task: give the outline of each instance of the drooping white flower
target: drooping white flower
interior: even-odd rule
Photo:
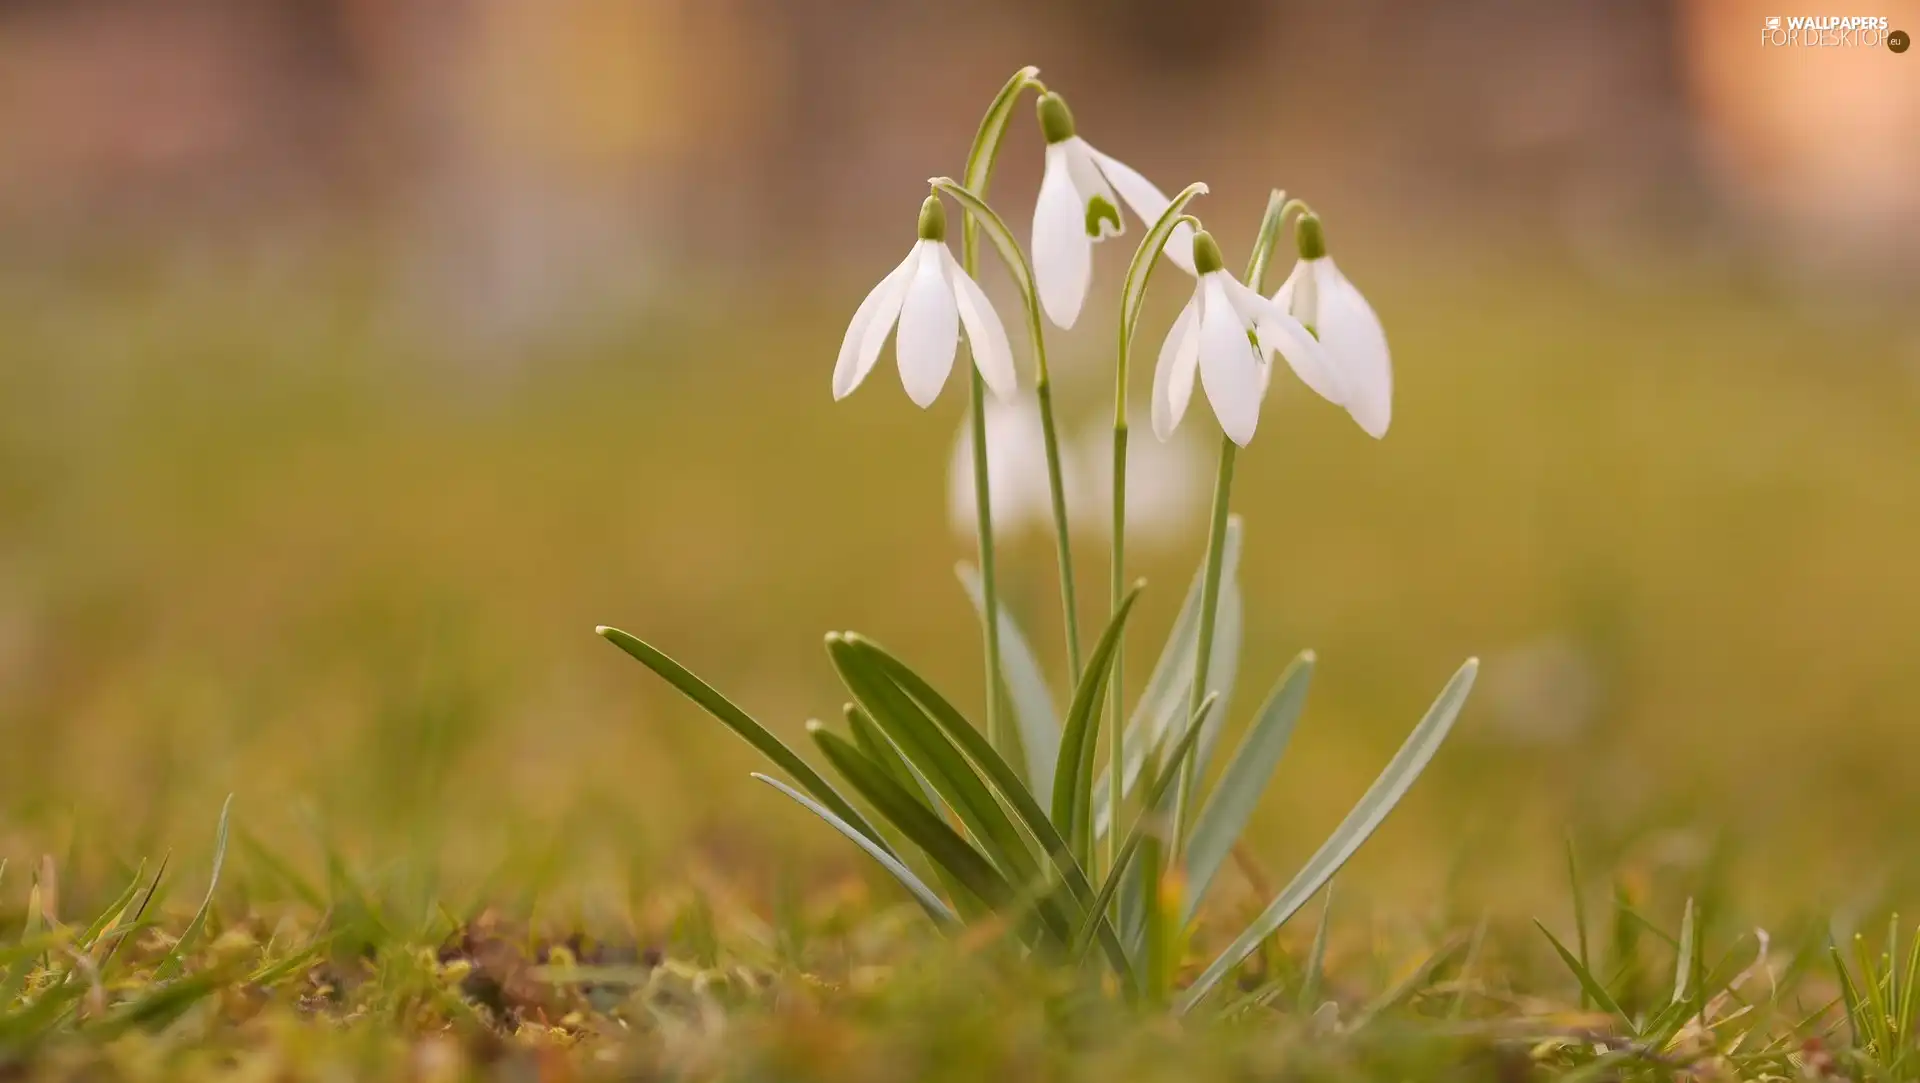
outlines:
[[[1325,387],[1307,380],[1320,394],[1346,409],[1363,430],[1378,439],[1384,436],[1391,421],[1392,373],[1389,350],[1382,325],[1369,304],[1327,255],[1323,230],[1318,217],[1306,213],[1299,218],[1295,232],[1300,258],[1273,300],[1317,336],[1335,379]]]
[[[1203,524],[1210,504],[1212,461],[1205,448],[1188,433],[1178,433],[1168,440],[1131,439],[1126,446],[1125,529],[1129,547],[1164,548],[1190,541]],[[1112,429],[1096,425],[1085,430],[1074,443],[1074,459],[1087,483],[1068,490],[1070,509],[1080,529],[1111,541],[1113,476]],[[1145,419],[1135,418],[1129,424],[1138,430]]]
[[[1179,423],[1191,398],[1196,372],[1223,432],[1238,445],[1247,446],[1254,434],[1268,381],[1271,354],[1278,352],[1309,385],[1339,387],[1318,344],[1302,325],[1281,306],[1244,285],[1225,270],[1220,250],[1208,232],[1196,231],[1193,250],[1197,280],[1194,295],[1174,323],[1158,355],[1152,399],[1152,422],[1155,435],[1165,441]]]
[[[1004,399],[1016,393],[1016,381],[1010,345],[1004,327],[981,288],[966,274],[945,243],[945,211],[937,196],[929,196],[920,211],[919,239],[905,259],[870,292],[857,309],[843,339],[833,375],[834,400],[844,399],[869,375],[897,322],[896,351],[901,379],[909,398],[923,408],[931,405],[948,379],[962,329],[966,334],[976,366],[987,386]]]
[[[1037,400],[1030,394],[1021,394],[1011,400],[987,399],[984,414],[991,515],[996,536],[1010,536],[1028,529],[1043,531],[1052,524],[1051,501],[1042,424]],[[971,418],[961,424],[951,455],[948,476],[948,510],[950,526],[957,538],[972,539],[978,534]],[[1080,490],[1073,463],[1063,463],[1063,486],[1070,494]]]
[[[1076,134],[1072,115],[1058,94],[1042,94],[1038,103],[1040,124],[1047,142],[1044,171],[1035,210],[1032,244],[1033,271],[1043,308],[1053,324],[1065,330],[1074,324],[1085,300],[1091,276],[1092,244],[1125,232],[1118,204],[1123,201],[1144,223],[1155,223],[1171,204],[1169,197],[1137,171],[1096,149]],[[1193,273],[1191,228],[1183,223],[1175,229],[1163,251],[1167,258],[1189,274]]]

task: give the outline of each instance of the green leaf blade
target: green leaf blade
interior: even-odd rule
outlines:
[[[1312,651],[1304,651],[1287,667],[1236,750],[1222,778],[1204,806],[1188,842],[1185,870],[1188,890],[1182,922],[1190,922],[1212,881],[1246,828],[1254,810],[1287,747],[1302,711],[1316,660]]]
[[[749,714],[662,651],[624,631],[601,625],[596,632],[647,667],[773,762],[837,816],[856,827],[880,848],[892,853],[883,836],[828,781]]]
[[[1206,996],[1233,968],[1298,910],[1358,849],[1411,787],[1451,730],[1477,673],[1478,659],[1469,659],[1448,683],[1413,732],[1349,815],[1270,905],[1195,981],[1179,998],[1178,1011],[1185,1013]]]
[[[761,773],[754,773],[752,777],[774,788],[821,819],[865,852],[893,876],[941,926],[957,926],[960,918],[932,889],[894,856],[876,845],[866,835],[817,801],[784,782]]]
[[[1138,584],[1125,596],[1100,637],[1078,684],[1063,730],[1060,752],[1056,766],[1052,808],[1054,824],[1068,841],[1075,857],[1084,868],[1091,863],[1093,811],[1093,774],[1102,703],[1120,638],[1143,585]]]

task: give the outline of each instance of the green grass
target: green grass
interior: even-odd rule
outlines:
[[[852,845],[747,777],[761,761],[590,632],[604,622],[642,634],[721,687],[798,748],[806,717],[837,718],[843,692],[819,642],[830,627],[867,631],[978,713],[977,624],[951,568],[971,547],[945,534],[941,473],[959,416],[953,398],[922,416],[882,372],[847,404],[830,403],[823,363],[841,331],[843,291],[770,309],[752,326],[690,314],[655,316],[540,350],[518,369],[444,356],[383,325],[347,291],[279,295],[124,287],[0,313],[0,858],[0,1055],[30,1074],[73,1078],[435,1078],[440,1057],[516,1079],[560,1072],[745,1078],[1108,1077],[1484,1078],[1661,1076],[1706,1055],[1687,1025],[1752,959],[1762,924],[1777,975],[1751,976],[1715,1011],[1709,1045],[1737,1077],[1793,1077],[1804,1039],[1818,1037],[1850,1078],[1913,1078],[1911,929],[1882,963],[1889,910],[1919,913],[1906,840],[1915,815],[1920,587],[1920,439],[1911,371],[1896,339],[1781,315],[1767,300],[1700,288],[1659,297],[1612,293],[1549,272],[1368,280],[1393,330],[1400,382],[1395,432],[1378,445],[1305,393],[1280,397],[1239,469],[1249,619],[1228,749],[1290,658],[1314,648],[1313,695],[1244,845],[1225,864],[1181,976],[1192,980],[1335,826],[1462,656],[1483,656],[1482,686],[1426,778],[1342,875],[1323,940],[1312,901],[1256,953],[1211,1010],[1179,1027],[1122,1008],[1079,974],[1019,965],[1001,944],[948,939]],[[1602,691],[1588,730],[1538,746],[1502,737],[1494,689],[1512,650],[1548,634],[1577,645]],[[1128,557],[1145,578],[1127,678],[1136,692],[1201,551],[1199,524],[1183,549]],[[1049,540],[1009,539],[1004,586],[1044,667],[1060,672]],[[1103,418],[1105,340],[1089,332],[1054,344],[1061,410],[1074,425]],[[1081,541],[1085,630],[1101,627],[1099,546]],[[1580,840],[1582,933],[1562,870],[1566,832]],[[212,893],[215,823],[233,793],[228,846]],[[578,934],[575,975],[548,950]]]
[[[1920,939],[1896,918],[1859,937],[1812,922],[1759,931],[1696,900],[1717,887],[1620,869],[1613,883],[1567,886],[1611,898],[1535,926],[1487,915],[1470,922],[1365,918],[1340,901],[1312,928],[1288,928],[1237,970],[1228,995],[1180,1020],[1128,1006],[1093,974],[1026,959],[1007,928],[975,927],[945,938],[912,906],[855,890],[789,896],[768,915],[724,883],[660,890],[633,911],[631,924],[480,905],[454,910],[336,865],[325,882],[301,883],[268,854],[234,855],[201,925],[165,902],[177,875],[143,868],[106,902],[64,899],[51,861],[33,873],[26,911],[0,914],[0,1069],[13,1078],[453,1078],[964,1079],[1010,1073],[1022,1078],[1554,1079],[1797,1078],[1825,1059],[1835,1079],[1915,1079]]]

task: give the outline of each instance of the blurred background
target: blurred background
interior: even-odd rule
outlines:
[[[1263,809],[1253,854],[1283,874],[1341,817],[1464,656],[1483,657],[1483,677],[1452,743],[1348,877],[1400,908],[1444,895],[1520,910],[1561,904],[1561,837],[1651,861],[1732,862],[1778,903],[1841,903],[1906,888],[1920,784],[1920,365],[1920,52],[1761,45],[1768,5],[1737,0],[1357,2],[997,0],[959,6],[853,0],[445,0],[399,5],[366,0],[5,0],[0,35],[0,856],[98,866],[175,849],[200,854],[226,792],[244,837],[307,867],[330,845],[367,868],[412,863],[473,886],[506,867],[565,892],[637,892],[701,869],[744,885],[847,875],[860,856],[745,777],[758,763],[744,746],[591,631],[615,623],[661,645],[790,738],[841,702],[819,636],[855,627],[898,649],[971,709],[980,701],[978,633],[952,569],[973,547],[950,523],[948,471],[965,395],[915,410],[886,362],[850,401],[830,401],[832,357],[859,298],[904,253],[926,176],[958,172],[980,112],[1011,71],[1030,62],[1073,103],[1082,135],[1171,189],[1207,180],[1200,212],[1238,261],[1274,184],[1322,211],[1336,256],[1385,320],[1397,365],[1396,425],[1379,444],[1295,384],[1283,384],[1239,473],[1248,615],[1234,727],[1303,646],[1322,657],[1303,727]],[[1131,643],[1136,687],[1199,559],[1212,451],[1205,414],[1165,449],[1141,425],[1138,570],[1151,581]],[[1094,299],[1075,330],[1049,338],[1071,441],[1106,438],[1114,300],[1137,227],[1097,253]],[[1009,520],[1002,541],[1010,601],[1058,673],[1052,551],[1043,530]],[[1024,237],[1043,150],[1030,106],[1021,106],[990,195]],[[1074,490],[1086,620],[1102,616],[1106,543],[1093,468]],[[1163,279],[1142,331],[1148,358],[1183,297]],[[1920,0],[1877,0],[1868,14],[1920,32]],[[998,268],[983,279],[1009,320],[1017,302]]]

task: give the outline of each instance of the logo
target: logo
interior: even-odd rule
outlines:
[[[1889,20],[1883,16],[1769,16],[1764,18],[1762,41],[1764,47],[1887,47],[1894,52],[1904,51],[1910,41],[1904,31],[1889,31]],[[1901,43],[1895,47],[1895,38]]]
[[[1887,35],[1886,45],[1890,52],[1897,54],[1901,54],[1907,51],[1911,42],[1910,36],[1905,30],[1897,30]]]

